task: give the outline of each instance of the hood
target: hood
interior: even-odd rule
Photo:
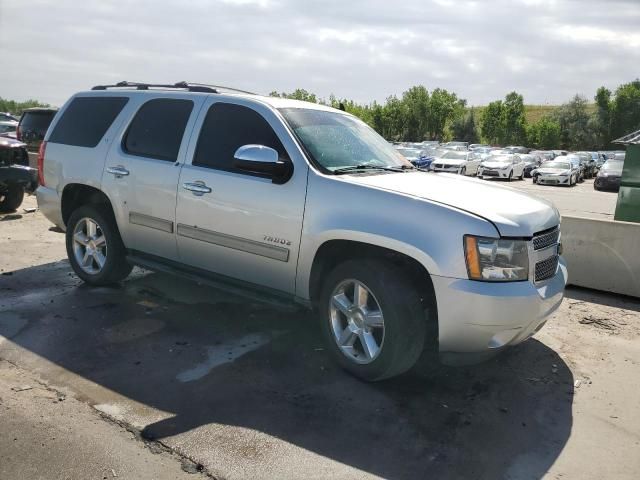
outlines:
[[[567,173],[571,171],[570,170],[562,168],[546,168],[542,167],[544,168],[539,168],[537,169],[537,173],[542,174],[559,174],[567,172]]]
[[[372,175],[347,175],[339,177],[346,181],[407,195],[447,205],[479,216],[493,223],[503,237],[530,237],[535,233],[558,225],[560,218],[558,211],[551,202],[511,188],[480,180],[452,174],[436,174],[421,172],[409,172]]]
[[[509,162],[504,162],[496,161],[486,160],[482,162],[482,166],[488,168],[493,168],[498,169],[502,168],[507,167],[512,164]]]
[[[441,158],[436,158],[435,160],[434,158],[434,163],[441,163],[446,165],[459,166],[465,163],[464,159]]]

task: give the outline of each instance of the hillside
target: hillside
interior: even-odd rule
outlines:
[[[561,106],[559,105],[525,105],[525,116],[528,124],[534,123],[546,116],[551,114]],[[485,107],[486,106],[474,106],[473,108],[477,118],[480,118]],[[590,113],[595,110],[596,106],[594,103],[588,105],[589,114]]]

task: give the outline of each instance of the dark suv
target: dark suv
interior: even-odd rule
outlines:
[[[17,139],[27,144],[27,149],[31,152],[37,152],[50,124],[55,116],[57,109],[49,108],[31,108],[25,110],[21,116],[17,130]]]

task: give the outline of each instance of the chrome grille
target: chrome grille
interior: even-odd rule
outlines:
[[[559,257],[557,254],[545,260],[536,263],[535,268],[535,282],[539,282],[550,278],[554,276],[558,267]]]
[[[556,244],[558,243],[560,232],[557,227],[554,229],[546,233],[533,237],[533,242],[534,250],[540,250]]]

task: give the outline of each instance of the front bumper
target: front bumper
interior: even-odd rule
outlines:
[[[570,181],[570,176],[548,175],[544,175],[540,174],[537,178],[537,183],[547,185],[569,185]]]
[[[510,171],[509,169],[504,170],[494,169],[483,168],[478,171],[478,176],[484,178],[508,178]]]
[[[440,172],[457,173],[461,170],[461,166],[444,165],[438,164],[433,164],[432,163],[431,168],[434,172]]]
[[[36,191],[36,195],[39,208],[46,218],[64,231],[65,227],[62,217],[61,208],[61,199],[56,190],[40,185]]]
[[[515,345],[529,338],[541,328],[553,312],[560,306],[565,286],[568,280],[566,264],[561,257],[554,277],[539,284],[535,284],[530,281],[518,282],[493,283],[433,276],[432,279],[437,301],[439,340],[439,350],[442,361],[449,364],[472,363],[489,357],[509,346]]]

